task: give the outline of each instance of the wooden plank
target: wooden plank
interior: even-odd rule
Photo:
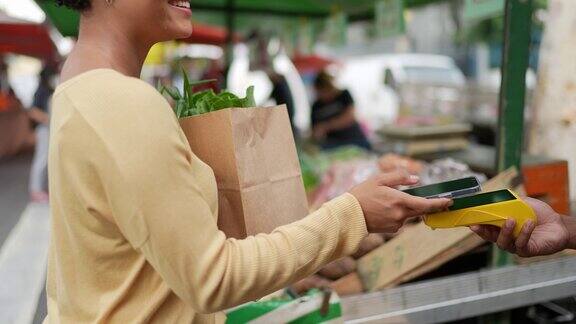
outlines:
[[[520,185],[521,181],[518,172],[516,168],[513,167],[505,171],[504,171],[493,178],[482,184],[483,192],[495,191],[497,190],[506,189]]]
[[[563,251],[562,251],[555,254],[544,256],[532,257],[528,258],[524,258],[517,256],[515,256],[515,263],[521,265],[536,263],[550,261],[555,259],[559,259],[565,257],[576,256],[576,250],[572,250],[568,249]]]
[[[387,287],[392,287],[411,280],[436,269],[445,263],[479,246],[485,242],[475,235],[470,235],[460,242],[438,256],[431,261],[426,263],[421,267],[417,268],[403,276],[397,281],[392,283]],[[361,294],[365,290],[360,277],[356,271],[333,282],[330,287],[341,296],[345,296]]]
[[[409,281],[434,270],[457,257],[466,253],[485,243],[486,242],[476,235],[470,235],[447,250],[438,255],[429,262],[409,273],[401,277],[398,281],[393,283],[392,285],[397,285]]]
[[[420,223],[409,228],[406,228],[404,232],[384,245],[365,256],[358,261],[358,272],[365,288],[369,291],[379,290],[396,282],[403,276],[430,261],[443,252],[472,234],[467,228],[460,228],[445,230],[432,231],[425,223]]]

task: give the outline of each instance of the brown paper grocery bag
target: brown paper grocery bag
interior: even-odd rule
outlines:
[[[219,196],[219,210],[218,227],[230,237],[241,238],[260,233],[269,233],[278,226],[290,223],[307,216],[308,206],[293,136],[285,105],[269,108],[231,108],[191,117],[183,118],[180,122],[193,152],[213,169],[217,181]]]

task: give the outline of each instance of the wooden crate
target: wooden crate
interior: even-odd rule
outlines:
[[[525,165],[522,170],[524,181],[524,187],[528,196],[540,199],[546,202],[557,212],[564,215],[570,215],[569,184],[568,163],[565,161],[552,161],[529,165]]]

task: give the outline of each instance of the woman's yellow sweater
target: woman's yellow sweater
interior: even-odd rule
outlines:
[[[279,228],[272,233],[259,235],[242,240],[227,238],[217,227],[217,189],[213,171],[193,154],[170,106],[154,88],[139,79],[127,77],[107,68],[87,72],[60,85],[54,94],[49,164],[51,216],[51,240],[47,284],[49,323],[139,323],[146,322],[169,323],[203,323],[222,322],[223,316],[214,313],[268,294],[313,273],[326,263],[353,252],[367,232],[362,211],[356,199],[350,193],[339,197],[300,221]]]

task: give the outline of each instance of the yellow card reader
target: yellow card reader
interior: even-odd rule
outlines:
[[[491,225],[502,227],[507,219],[512,218],[516,220],[516,225],[513,233],[516,238],[519,235],[523,226],[526,221],[531,220],[536,221],[536,217],[534,212],[530,206],[523,201],[513,192],[509,190],[500,190],[475,195],[457,198],[453,199],[453,204],[448,211],[427,215],[424,220],[427,225],[433,229],[442,228],[449,228],[476,225]]]

